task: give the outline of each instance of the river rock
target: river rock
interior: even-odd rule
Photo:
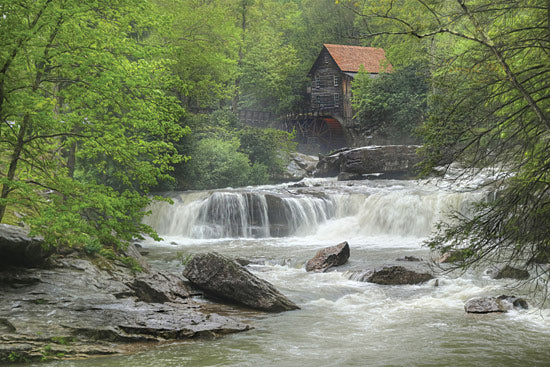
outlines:
[[[193,285],[205,291],[209,295],[236,302],[259,310],[271,312],[279,312],[297,309],[300,308],[274,288],[270,283],[257,277],[233,260],[214,252],[201,254],[194,255],[185,268],[183,274]]]
[[[39,238],[32,238],[28,236],[28,231],[20,227],[4,224],[0,224],[0,265],[5,266],[18,266],[31,267],[40,266],[44,264],[46,260],[53,252],[45,246],[43,239]]]
[[[204,309],[192,300],[181,276],[152,269],[136,274],[131,270],[111,263],[105,268],[99,267],[89,260],[70,256],[61,259],[53,260],[47,269],[12,268],[0,270],[0,359],[0,363],[16,358],[21,361],[48,358],[80,358],[95,355],[123,353],[128,342],[145,342],[202,337],[211,337],[250,329],[249,325]]]
[[[296,152],[291,154],[290,161],[282,178],[285,180],[300,180],[307,177],[313,177],[313,174],[317,167],[319,159],[318,157],[304,154]]]
[[[526,270],[515,268],[508,265],[506,265],[498,271],[496,275],[495,274],[494,279],[502,279],[507,278],[519,280],[524,280],[529,278],[530,276],[529,272]]]
[[[384,285],[404,285],[421,284],[434,278],[430,273],[422,273],[407,269],[401,266],[389,266],[376,270],[369,270],[365,272],[355,272],[351,274],[350,279]]]
[[[396,261],[400,261],[415,262],[419,262],[423,261],[423,259],[418,257],[412,256],[406,256],[398,258],[397,257]]]
[[[327,156],[320,156],[315,175],[317,177],[325,177],[338,176],[343,179],[357,179],[364,175],[378,173],[386,175],[391,174],[389,177],[396,178],[406,178],[415,175],[415,165],[421,161],[416,151],[420,147],[416,145],[386,145],[384,146],[369,146],[351,149],[349,148],[344,149]]]
[[[319,160],[314,174],[316,178],[317,177],[332,177],[337,176],[341,171],[340,167],[343,157],[342,153],[350,149],[349,148],[345,148],[332,153],[333,154],[328,155],[319,155]]]
[[[349,245],[346,241],[334,246],[325,248],[318,251],[315,256],[306,263],[306,271],[324,272],[328,270],[329,268],[345,264],[348,260],[350,255],[350,250]]]
[[[266,194],[265,199],[267,206],[267,210],[268,218],[270,226],[270,235],[274,237],[283,237],[289,235],[290,230],[289,223],[289,212],[284,200],[279,196],[271,194]]]
[[[144,251],[141,245],[134,243],[128,245],[124,251],[124,255],[133,258],[143,271],[148,272],[151,270],[149,264],[144,256],[149,252]]]
[[[528,304],[524,299],[511,296],[502,295],[498,297],[479,297],[473,298],[469,300],[465,303],[464,308],[467,313],[481,313],[504,312],[517,308],[518,309],[528,309]]]

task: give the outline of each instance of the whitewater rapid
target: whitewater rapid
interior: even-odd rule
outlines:
[[[491,199],[489,189],[476,190],[475,181],[460,187],[429,181],[400,181],[382,180],[343,182],[327,179],[310,179],[300,183],[194,192],[171,192],[164,195],[175,203],[157,202],[149,208],[152,213],[146,220],[164,238],[160,243],[149,239],[143,245],[153,266],[181,273],[186,259],[197,253],[215,251],[232,258],[243,258],[253,262],[247,269],[270,282],[302,309],[273,315],[237,309],[235,316],[243,318],[255,328],[251,331],[214,340],[202,340],[165,346],[136,355],[81,362],[57,362],[61,366],[246,366],[309,367],[332,366],[550,366],[550,309],[537,301],[527,289],[509,280],[492,280],[483,268],[457,273],[443,273],[429,264],[433,255],[423,244],[438,223],[455,210],[467,216],[473,202]],[[381,267],[398,264],[416,270],[435,272],[436,279],[420,285],[385,286],[351,280],[350,272]],[[474,296],[512,294],[525,297],[531,305],[531,309],[501,314],[479,315],[465,314],[463,304]],[[325,273],[306,273],[304,264],[318,249],[348,240],[351,251],[349,262],[333,271]],[[425,261],[406,263],[396,260],[404,256],[417,256]]]

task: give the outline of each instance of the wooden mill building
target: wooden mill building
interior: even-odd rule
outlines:
[[[308,74],[310,78],[310,83],[307,89],[310,98],[309,106],[305,106],[303,111],[286,115],[278,119],[278,128],[289,131],[296,131],[298,140],[310,153],[326,152],[347,146],[365,144],[365,133],[353,119],[354,113],[351,102],[352,95],[351,84],[358,72],[362,70],[374,77],[383,72],[389,72],[393,69],[386,59],[384,49],[378,48],[328,44],[324,44]],[[246,124],[256,126],[269,126],[271,121],[277,119],[269,112],[241,110],[238,117]]]
[[[386,59],[384,50],[380,48],[340,45],[324,44],[320,53],[308,74],[311,80],[308,90],[310,97],[310,108],[318,117],[318,121],[314,122],[313,132],[319,139],[324,140],[326,148],[333,149],[349,144],[353,137],[349,129],[351,127],[354,114],[351,103],[352,92],[351,83],[359,71],[363,70],[374,77],[383,72],[391,72],[391,66]]]

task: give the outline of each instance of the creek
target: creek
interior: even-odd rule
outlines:
[[[418,366],[550,366],[550,309],[537,307],[537,300],[531,298],[527,290],[508,280],[493,280],[483,268],[461,273],[437,274],[438,284],[433,280],[421,285],[384,286],[351,280],[351,271],[380,267],[384,265],[401,265],[412,269],[429,270],[428,262],[402,262],[395,259],[405,256],[414,256],[429,260],[433,255],[422,243],[451,209],[467,213],[472,202],[486,198],[487,192],[469,189],[477,182],[468,182],[466,186],[450,186],[443,182],[376,180],[341,182],[329,179],[311,179],[295,184],[167,194],[175,204],[155,203],[147,220],[164,239],[159,243],[149,241],[144,244],[152,265],[181,272],[183,261],[196,252],[216,251],[229,257],[253,261],[248,268],[256,275],[268,281],[302,308],[296,311],[268,314],[236,308],[234,315],[243,318],[255,329],[213,340],[197,340],[166,344],[130,355],[77,361],[61,361],[48,364],[54,366]],[[464,302],[475,295],[523,294],[531,305],[531,309],[498,314],[475,315],[464,313]],[[306,273],[304,264],[318,249],[348,240],[351,250],[349,263],[328,273]]]

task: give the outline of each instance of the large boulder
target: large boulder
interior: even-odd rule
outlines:
[[[508,265],[507,265],[500,269],[494,277],[494,279],[502,279],[506,278],[520,280],[524,280],[529,278],[530,276],[529,272],[526,270],[515,268]]]
[[[473,298],[469,300],[465,303],[464,308],[467,313],[483,313],[502,312],[506,312],[513,309],[528,309],[528,304],[524,299],[511,296],[502,295],[498,297],[479,297]]]
[[[0,265],[5,266],[14,266],[33,267],[42,265],[52,253],[47,247],[41,238],[32,238],[28,236],[28,231],[22,228],[5,224],[0,224]]]
[[[349,245],[346,241],[334,246],[324,248],[318,251],[315,256],[306,263],[306,271],[323,272],[328,270],[329,268],[345,264],[348,260],[350,255],[350,250]]]
[[[201,254],[194,255],[185,268],[183,274],[193,285],[205,291],[207,295],[212,295],[219,298],[225,299],[245,305],[255,309],[271,312],[278,312],[299,309],[299,307],[274,288],[270,283],[257,277],[233,260],[214,252]]]
[[[307,177],[312,177],[315,170],[317,166],[319,159],[318,157],[295,152],[297,153],[292,153],[289,164],[288,164],[284,173],[282,179],[287,180],[291,180],[295,181],[300,180]]]
[[[317,177],[339,176],[340,180],[349,179],[358,179],[361,175],[378,174],[382,174],[382,177],[394,178],[409,177],[415,175],[415,165],[421,161],[416,151],[420,146],[412,145],[387,145],[385,146],[369,146],[338,151],[328,156],[320,156],[315,175]]]
[[[349,151],[349,148],[345,148],[337,151],[329,155],[319,155],[319,159],[315,173],[314,172],[315,177],[332,177],[337,176],[341,171],[340,167],[343,156],[343,152]]]
[[[411,270],[401,266],[389,266],[374,270],[369,270],[365,272],[355,272],[350,275],[350,279],[384,285],[404,285],[421,284],[434,278],[430,273],[422,273]]]

